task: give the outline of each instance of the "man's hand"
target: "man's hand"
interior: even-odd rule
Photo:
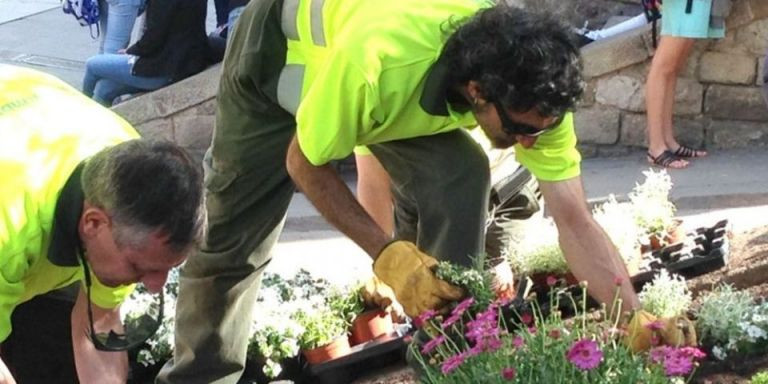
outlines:
[[[638,352],[645,351],[656,345],[663,344],[673,346],[693,346],[697,345],[697,339],[694,326],[692,322],[684,316],[678,316],[671,318],[664,318],[660,319],[644,310],[640,310],[635,312],[629,322],[627,329],[628,334],[623,342],[633,351]]]
[[[0,384],[16,384],[16,382],[9,370],[1,358],[0,359]]]
[[[449,301],[458,301],[464,296],[463,290],[437,278],[433,271],[437,264],[437,260],[420,251],[413,243],[405,241],[395,241],[384,247],[375,261],[373,267],[376,276],[392,288],[408,316],[414,317],[429,309],[440,309]]]
[[[360,288],[360,293],[366,306],[373,307],[377,307],[388,313],[395,322],[402,322],[405,314],[402,306],[397,300],[394,292],[391,287],[382,282],[379,278],[374,275]]]

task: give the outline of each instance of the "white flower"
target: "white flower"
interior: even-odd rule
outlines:
[[[727,354],[720,346],[716,346],[712,348],[712,354],[719,360],[724,360],[727,358]]]
[[[747,334],[751,339],[751,341],[755,341],[760,338],[766,338],[766,331],[752,324],[748,323],[742,323],[742,328]]]
[[[687,311],[692,301],[692,296],[684,279],[678,275],[670,274],[665,270],[661,270],[650,283],[645,285],[642,290],[638,295],[644,309],[659,317],[668,318],[680,315]]]

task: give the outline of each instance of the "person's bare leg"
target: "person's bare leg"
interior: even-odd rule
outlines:
[[[664,130],[665,124],[669,124],[671,129],[672,113],[674,109],[674,100],[676,81],[680,67],[680,61],[685,62],[685,57],[680,57],[690,51],[685,48],[693,43],[692,39],[669,36],[662,36],[652,61],[646,85],[647,132],[648,136],[648,156],[654,158],[658,158],[666,151],[670,149],[666,144]],[[689,163],[684,160],[673,160],[666,165],[671,168],[685,168]]]
[[[390,186],[390,179],[388,174],[376,157],[373,155],[360,155],[356,154],[357,180],[357,198],[361,205],[380,227],[388,234],[394,234],[394,229],[393,201]]]
[[[694,39],[678,38],[686,41],[681,48],[681,51],[677,58],[677,62],[674,64],[677,75],[673,77],[668,89],[664,107],[663,115],[665,119],[663,126],[663,135],[665,144],[668,149],[674,153],[680,146],[675,136],[674,123],[674,102],[677,80],[680,74],[685,68],[687,60],[693,48],[695,41]],[[707,152],[696,150],[693,157],[701,157],[706,155]]]

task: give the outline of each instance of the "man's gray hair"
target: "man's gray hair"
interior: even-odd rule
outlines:
[[[102,150],[86,161],[81,180],[86,201],[106,211],[114,222],[113,235],[118,246],[140,249],[146,244],[149,234],[159,230],[169,237],[167,243],[174,251],[180,252],[201,241],[206,225],[202,181],[198,168],[181,148],[170,142],[135,139]]]

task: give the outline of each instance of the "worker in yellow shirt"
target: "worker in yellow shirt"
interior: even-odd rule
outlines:
[[[460,298],[464,292],[433,275],[437,259],[467,266],[483,249],[490,179],[488,158],[463,128],[479,126],[495,147],[516,147],[517,160],[534,174],[560,231],[562,248],[575,276],[589,282],[590,293],[601,302],[611,303],[619,278],[624,310],[640,307],[619,253],[588,211],[580,178],[580,161],[571,111],[584,90],[580,60],[570,30],[548,16],[526,12],[501,2],[477,0],[250,0],[229,36],[217,97],[216,127],[205,161],[209,226],[204,244],[182,269],[176,317],[175,355],[158,376],[159,383],[237,383],[243,371],[255,297],[296,186],[309,198],[321,214],[371,256],[377,284],[371,285],[383,302],[389,287],[410,317]],[[359,144],[368,147],[392,179],[397,227],[394,234],[382,230],[358,202],[329,162],[348,157]],[[316,257],[333,257],[318,250]]]
[[[120,303],[132,292],[134,283],[141,282],[151,292],[161,291],[170,269],[182,263],[199,238],[205,223],[202,205],[202,181],[196,166],[181,149],[172,143],[143,140],[127,122],[58,79],[33,70],[0,64],[0,262],[0,343],[11,334],[11,316],[15,307],[37,296],[79,281],[83,281],[72,312],[72,347],[80,383],[126,383],[128,362],[125,350],[142,342],[152,334],[160,319],[140,323],[133,333],[123,327],[119,313]],[[16,383],[10,369],[0,359],[0,384]]]

